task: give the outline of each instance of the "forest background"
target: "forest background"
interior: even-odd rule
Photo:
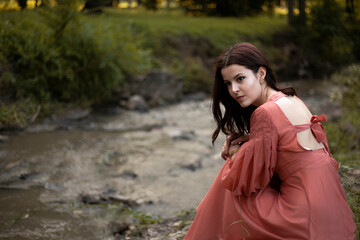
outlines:
[[[324,79],[338,88],[331,97],[342,105],[342,116],[327,124],[326,128],[332,151],[344,167],[340,170],[347,180],[343,182],[358,225],[360,217],[360,192],[355,178],[347,173],[348,169],[359,169],[360,117],[360,2],[356,0],[212,0],[139,0],[135,1],[105,0],[72,1],[68,0],[0,0],[0,129],[5,132],[24,129],[29,124],[70,105],[91,108],[107,104],[117,104],[125,95],[126,85],[133,75],[145,74],[156,68],[179,76],[182,82],[182,90],[185,95],[199,91],[210,94],[214,59],[228,46],[241,41],[251,42],[263,51],[272,64],[280,79],[290,80],[297,79]]]

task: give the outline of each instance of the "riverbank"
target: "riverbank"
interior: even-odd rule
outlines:
[[[191,101],[153,109],[146,113],[115,109],[109,114],[90,114],[87,119],[75,120],[76,124],[53,128],[49,122],[35,124],[23,131],[9,137],[9,141],[0,145],[0,151],[2,156],[0,178],[1,187],[0,194],[0,206],[8,206],[1,210],[2,237],[13,239],[24,237],[40,239],[53,239],[69,237],[79,239],[102,239],[112,237],[109,229],[112,222],[124,222],[129,227],[139,219],[149,221],[160,215],[162,219],[172,218],[178,212],[195,207],[207,190],[222,163],[219,157],[219,146],[212,148],[210,140],[212,122],[209,110],[209,101],[205,99],[200,101]],[[23,208],[19,208],[24,198],[26,202]],[[129,206],[131,211],[124,211]],[[89,230],[89,234],[82,234]]]
[[[128,90],[124,86],[138,75],[145,75],[154,70],[166,72],[175,75],[182,87],[181,92],[187,94],[200,91],[211,93],[211,83],[214,60],[226,47],[240,41],[249,41],[257,45],[267,55],[275,70],[294,69],[289,65],[290,49],[282,44],[274,45],[273,35],[278,32],[287,31],[286,18],[282,16],[275,16],[264,15],[248,18],[186,17],[181,10],[172,11],[147,12],[141,9],[134,11],[126,9],[106,9],[103,14],[84,14],[63,9],[36,9],[32,10],[2,12],[1,19],[0,47],[1,51],[0,58],[0,129],[22,129],[35,120],[50,116],[58,109],[66,108],[70,105],[88,108],[110,102],[118,102],[127,97],[122,94]],[[289,39],[282,36],[275,38],[284,40]],[[61,18],[64,13],[68,18]],[[51,19],[50,23],[43,19]],[[57,26],[65,26],[59,30]]]
[[[26,130],[9,135],[8,141],[0,144],[0,214],[0,237],[4,239],[132,239],[182,239],[192,221],[195,209],[207,191],[223,163],[220,154],[223,136],[212,147],[210,138],[214,125],[210,110],[210,100],[206,98],[189,98],[174,104],[151,108],[147,112],[131,111],[119,107],[104,109],[100,112],[90,112],[78,118],[54,121],[50,119],[33,123]],[[326,82],[313,84],[310,89],[302,82],[287,85],[295,85],[301,97],[314,113],[323,113],[334,116],[337,109],[329,100],[326,94],[329,90]],[[356,166],[341,161],[340,174],[350,201],[356,207],[357,201],[353,196],[359,191],[357,183],[360,175]]]

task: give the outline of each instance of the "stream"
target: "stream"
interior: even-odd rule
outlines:
[[[114,239],[109,230],[109,224],[114,221],[128,220],[118,200],[125,199],[125,203],[133,203],[137,205],[136,210],[152,216],[171,217],[181,211],[196,208],[213,181],[223,163],[220,157],[220,150],[225,136],[220,136],[215,145],[211,145],[211,133],[215,127],[210,108],[210,100],[205,98],[201,100],[184,100],[180,103],[154,108],[145,113],[124,110],[118,107],[90,113],[85,119],[73,120],[60,117],[33,123],[24,131],[11,134],[8,141],[0,143],[0,239]],[[328,93],[330,88],[324,81],[308,82],[297,81],[288,84],[295,86],[299,95],[315,114],[333,114],[338,107],[329,102]]]

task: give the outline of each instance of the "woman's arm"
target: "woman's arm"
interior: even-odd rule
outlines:
[[[225,160],[229,157],[231,157],[236,153],[239,148],[241,144],[249,140],[250,135],[248,134],[244,135],[238,134],[228,136],[222,148],[222,150],[221,157]]]

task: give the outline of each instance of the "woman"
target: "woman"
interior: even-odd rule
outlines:
[[[331,157],[324,130],[320,122],[326,121],[324,116],[313,116],[292,88],[279,89],[273,72],[262,53],[254,46],[248,43],[240,43],[230,48],[218,58],[216,65],[215,81],[213,91],[213,113],[217,126],[212,138],[214,143],[220,131],[231,137],[225,143],[222,155],[226,161],[208,192],[198,207],[194,220],[184,240],[202,240],[277,239],[325,239],[342,240],[355,238],[355,226],[352,212],[346,201],[345,194],[338,175],[338,163]],[[233,138],[235,142],[243,141],[233,150],[229,145]]]

